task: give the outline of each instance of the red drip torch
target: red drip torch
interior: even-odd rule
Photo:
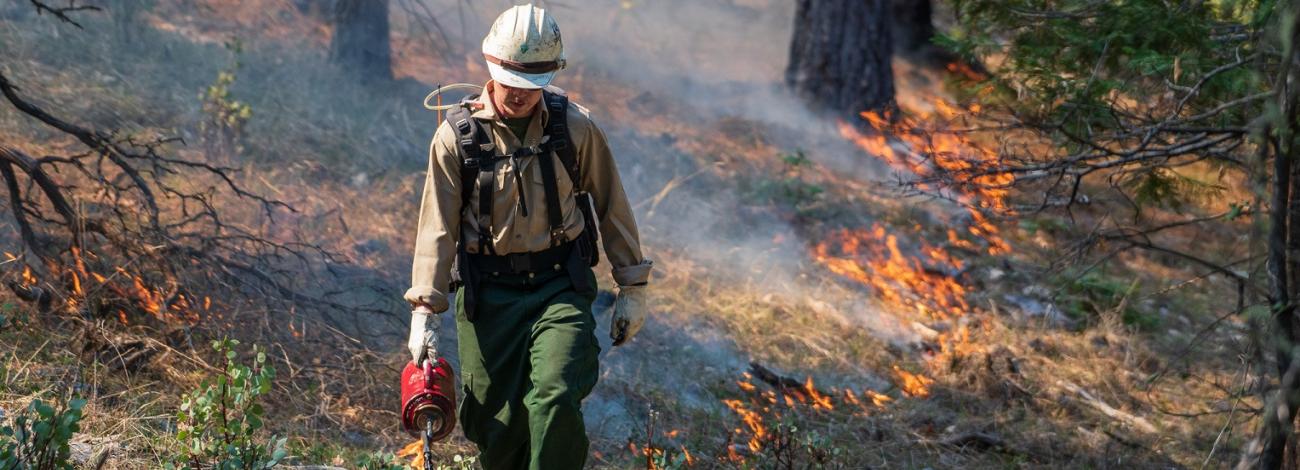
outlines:
[[[433,470],[431,444],[447,437],[456,426],[455,406],[456,402],[454,373],[450,364],[437,354],[437,326],[439,322],[435,317],[433,330],[427,330],[425,334],[426,352],[419,365],[409,361],[402,373],[401,395],[402,403],[401,418],[403,429],[412,436],[423,440],[423,453],[426,470]],[[417,311],[422,308],[426,314],[431,313],[424,307],[417,307]]]

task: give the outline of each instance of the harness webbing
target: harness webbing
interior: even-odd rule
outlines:
[[[560,203],[557,184],[557,177],[554,166],[554,161],[548,153],[539,156],[539,163],[543,178],[543,183],[546,202],[550,237],[552,246],[557,246],[565,242],[564,235],[564,226],[562,212],[562,207]]]
[[[473,119],[465,106],[454,107],[447,115],[447,120],[455,125],[459,147],[464,151],[461,175],[463,211],[469,207],[473,187],[476,183],[479,191],[478,214],[480,222],[478,232],[480,252],[484,254],[496,254],[492,238],[492,215],[494,199],[496,165],[501,160],[510,159],[520,199],[521,214],[526,218],[530,214],[524,195],[524,184],[519,169],[522,158],[537,156],[542,176],[548,222],[552,246],[557,246],[567,241],[564,237],[564,223],[557,176],[551,154],[559,158],[574,187],[573,195],[577,193],[581,182],[575,148],[570,141],[567,123],[568,98],[561,94],[543,91],[543,100],[549,112],[543,143],[540,147],[523,147],[508,155],[498,154],[482,124]],[[469,96],[466,101],[474,100],[478,96]]]

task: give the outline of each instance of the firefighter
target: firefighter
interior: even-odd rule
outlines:
[[[432,141],[414,251],[412,286],[404,296],[415,308],[440,312],[449,308],[449,286],[456,286],[455,311],[464,398],[458,413],[466,437],[477,445],[485,469],[578,469],[584,466],[589,446],[580,406],[597,381],[599,351],[592,308],[597,284],[591,268],[598,258],[597,239],[603,247],[617,288],[609,332],[615,346],[624,344],[640,330],[646,313],[646,286],[653,264],[642,255],[636,223],[605,137],[584,108],[570,103],[560,90],[548,85],[565,63],[559,27],[545,9],[522,4],[499,15],[481,46],[491,77],[480,96],[469,99],[439,126]],[[424,356],[425,313],[413,313],[409,350],[417,362]]]

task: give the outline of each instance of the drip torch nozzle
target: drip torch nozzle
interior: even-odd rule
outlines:
[[[423,441],[423,458],[425,470],[434,470],[432,453],[433,433],[436,428],[435,423],[435,418],[431,415],[429,415],[425,422]]]

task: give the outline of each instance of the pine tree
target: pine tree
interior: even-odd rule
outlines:
[[[800,0],[797,6],[795,26],[785,80],[795,93],[813,106],[850,119],[857,119],[860,112],[890,108],[894,103],[894,88],[891,61],[892,49],[889,9],[886,0]]]

